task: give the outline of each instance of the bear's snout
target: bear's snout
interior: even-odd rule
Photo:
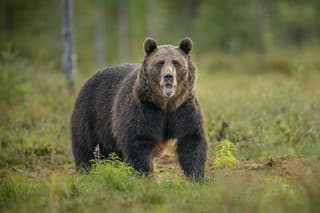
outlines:
[[[162,94],[166,97],[170,97],[174,96],[176,87],[176,81],[175,72],[174,74],[173,70],[170,69],[168,70],[162,74],[162,77],[160,85],[161,85],[162,89]]]
[[[165,83],[171,83],[169,84],[173,83],[173,80],[174,78],[172,74],[165,74],[163,77]]]

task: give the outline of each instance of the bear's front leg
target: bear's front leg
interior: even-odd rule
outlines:
[[[206,139],[204,135],[204,131],[198,130],[188,134],[178,139],[178,145],[177,150],[180,164],[187,178],[191,180],[196,181],[202,179],[204,176],[205,165],[207,153],[207,144]]]
[[[147,175],[153,171],[152,154],[152,152],[154,148],[154,144],[152,141],[146,140],[134,140],[132,141],[126,141],[122,151],[124,156],[124,160],[135,169],[144,175]]]

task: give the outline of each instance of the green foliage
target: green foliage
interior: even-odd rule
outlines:
[[[130,166],[120,160],[115,154],[111,154],[107,160],[95,160],[95,167],[90,172],[95,180],[108,187],[112,187],[117,190],[122,191],[132,190],[134,183],[138,181],[136,177],[139,173]],[[101,177],[101,179],[99,178],[97,177]]]
[[[0,168],[5,170],[9,166],[14,167],[16,171],[21,171],[21,167],[34,169],[45,168],[52,168],[53,165],[60,165],[71,161],[68,155],[69,149],[68,143],[69,139],[67,125],[69,118],[69,111],[73,101],[68,94],[61,74],[56,72],[51,68],[52,73],[49,78],[44,77],[42,70],[48,69],[51,66],[38,67],[35,69],[24,59],[17,56],[8,50],[3,53],[5,60],[2,61],[3,66],[0,66],[0,77],[1,81],[0,88],[1,95],[0,110]]]
[[[30,89],[29,83],[28,81],[30,77],[30,67],[26,61],[17,57],[17,53],[12,51],[9,45],[6,50],[1,53],[2,58],[0,60],[0,101],[2,102],[11,103],[16,100],[23,97]]]
[[[106,168],[100,168],[93,173],[85,174],[52,174],[44,179],[36,181],[29,181],[25,178],[16,176],[0,183],[0,211],[29,212],[55,211],[59,212],[70,211],[75,212],[82,211],[86,212],[107,210],[112,211],[130,212],[153,211],[157,212],[186,211],[190,212],[209,211],[229,212],[235,210],[240,211],[261,212],[314,211],[319,210],[320,204],[318,199],[320,187],[318,179],[319,171],[317,167],[312,167],[307,169],[299,168],[294,169],[300,174],[293,179],[258,173],[251,177],[244,177],[232,175],[227,175],[217,172],[214,181],[210,181],[200,184],[193,184],[176,177],[169,177],[160,181],[144,178],[139,178],[134,175],[109,176],[109,172],[116,173],[123,173],[122,169],[114,167]],[[131,179],[135,180],[130,184],[125,183]],[[119,189],[119,182],[123,182],[122,187]]]
[[[320,149],[319,142],[320,125],[319,120],[314,118],[319,116],[319,98],[314,94],[319,94],[312,85],[316,85],[317,68],[308,63],[305,63],[308,57],[304,57],[304,60],[297,59],[296,63],[301,63],[301,66],[308,66],[308,71],[298,72],[300,66],[292,64],[293,68],[292,74],[288,76],[287,74],[271,71],[262,75],[258,74],[249,73],[245,75],[237,73],[218,73],[214,74],[206,73],[199,73],[202,77],[201,87],[198,88],[201,101],[204,105],[206,122],[209,140],[215,144],[222,139],[227,139],[238,145],[237,157],[241,156],[242,159],[263,156],[276,156],[283,155],[287,153],[301,155],[317,155]],[[246,70],[247,65],[238,64],[237,71]],[[226,128],[222,129],[223,123],[227,123]],[[292,62],[285,60],[286,65]]]
[[[234,155],[233,152],[237,151],[237,147],[231,142],[227,140],[224,140],[220,142],[219,143],[216,147],[216,157],[214,162],[214,166],[217,168],[231,167],[231,166],[235,165],[238,161]]]
[[[170,43],[177,44],[182,37],[191,36],[195,42],[195,51],[202,56],[206,52],[221,51],[233,54],[238,53],[243,53],[249,49],[261,51],[263,45],[266,50],[279,49],[288,53],[292,52],[292,46],[300,48],[319,43],[319,21],[320,13],[318,1],[295,1],[281,0],[277,1],[243,0],[235,2],[231,0],[178,0],[174,1],[164,0],[150,0],[154,5],[152,16],[154,32],[154,37],[161,43]],[[37,0],[27,3],[20,0],[2,0],[0,4],[0,26],[2,30],[0,36],[0,46],[4,46],[10,42],[21,51],[21,55],[26,56],[34,60],[51,60],[58,66],[61,59],[61,15],[54,16],[50,13],[61,14],[61,2],[52,0],[44,2]],[[92,71],[95,54],[94,50],[95,36],[95,3],[82,0],[78,0],[74,5],[74,21],[75,39],[78,61],[92,61],[89,67],[79,66],[80,70]],[[148,0],[137,0],[133,2],[128,1],[129,39],[129,62],[141,61],[143,56],[141,45],[146,36],[150,36],[147,31],[148,13]],[[115,64],[119,61],[118,57],[119,37],[118,33],[120,24],[118,18],[119,1],[105,1],[106,55],[108,65]],[[42,36],[33,36],[37,34]]]
[[[19,200],[25,200],[28,198],[29,194],[30,188],[26,182],[26,181],[21,178],[11,178],[7,180],[2,182],[1,181],[0,190],[0,206],[4,206],[9,204],[6,204],[11,201],[12,202],[19,202]]]
[[[241,48],[249,46],[254,47],[255,43],[252,41],[256,35],[255,30],[252,26],[256,25],[256,15],[254,12],[254,5],[252,1],[248,0],[243,0],[238,2],[236,8],[233,0],[220,0],[212,1],[208,0],[206,1],[202,1],[201,7],[199,9],[199,16],[196,21],[197,21],[196,32],[197,32],[196,37],[202,51],[208,51],[213,47],[217,47],[222,50],[226,50],[237,51]]]

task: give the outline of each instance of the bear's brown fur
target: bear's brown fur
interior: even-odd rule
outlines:
[[[195,180],[203,177],[206,158],[207,145],[199,101],[195,95],[196,69],[191,60],[189,53],[192,48],[192,41],[188,38],[182,40],[179,46],[164,45],[158,46],[153,39],[149,38],[144,42],[144,48],[146,55],[142,64],[127,64],[109,68],[97,73],[87,81],[81,90],[75,104],[71,119],[72,139],[73,151],[77,168],[90,168],[90,160],[94,158],[94,147],[99,144],[102,155],[106,156],[113,151],[140,172],[147,174],[153,170],[152,159],[161,147],[170,139],[177,139],[177,150],[180,164],[186,176],[191,179]]]

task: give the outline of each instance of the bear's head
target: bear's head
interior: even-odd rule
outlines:
[[[140,84],[142,84],[144,89],[144,96],[157,104],[161,109],[172,110],[178,107],[189,97],[193,95],[196,75],[196,71],[189,54],[192,48],[192,40],[188,38],[183,39],[178,46],[166,45],[157,45],[156,41],[151,38],[147,38],[144,43],[145,58],[140,73]]]

